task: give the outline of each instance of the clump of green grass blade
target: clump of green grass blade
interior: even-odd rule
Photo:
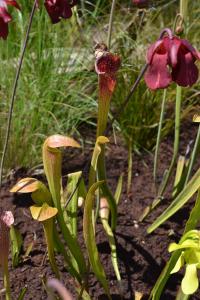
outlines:
[[[43,7],[36,12],[19,82],[13,116],[11,136],[6,161],[6,169],[18,166],[32,166],[40,162],[41,146],[44,136],[48,136],[54,133],[66,134],[70,135],[78,131],[79,125],[84,122],[91,126],[96,115],[97,111],[96,75],[93,71],[93,48],[96,42],[106,41],[110,8],[110,4],[106,1],[86,1],[82,0],[79,6],[79,15],[76,10],[73,18],[52,26],[48,17]],[[179,1],[169,1],[170,5],[166,7],[165,0],[163,6],[150,9],[142,14],[132,7],[129,0],[121,4],[117,4],[114,22],[112,40],[112,50],[118,52],[122,57],[123,66],[119,75],[118,86],[112,101],[113,110],[117,110],[123,102],[126,96],[125,92],[131,87],[145,61],[145,55],[148,45],[157,38],[164,24],[172,27],[174,12]],[[118,125],[128,145],[131,140],[136,148],[145,148],[152,149],[155,144],[162,96],[160,92],[153,93],[148,90],[142,80],[127,108],[120,116]],[[22,7],[22,12],[14,12],[15,17],[10,28],[10,34],[8,40],[0,43],[0,53],[1,63],[0,76],[1,80],[0,85],[0,117],[2,125],[0,129],[0,152],[3,146],[8,108],[17,63],[22,44],[20,44],[24,36],[31,7],[23,0],[20,3]],[[199,21],[198,5],[194,3],[195,18],[190,27],[188,38],[196,47],[200,48],[198,37],[196,29]],[[197,85],[185,95],[188,99],[186,108],[193,105],[195,99],[193,95],[197,92]],[[167,134],[173,125],[172,116],[165,118],[163,134]],[[167,97],[172,103],[175,98],[173,88]]]

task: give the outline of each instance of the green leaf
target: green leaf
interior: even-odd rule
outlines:
[[[194,207],[193,207],[188,220],[187,221],[186,226],[184,232],[187,232],[195,228],[197,225],[200,219],[200,213],[199,215],[200,209],[200,190],[198,190],[198,192]]]
[[[20,294],[17,299],[18,300],[23,300],[27,291],[27,290],[28,289],[26,285],[25,287],[21,289]]]
[[[114,197],[115,200],[117,205],[119,204],[119,201],[121,196],[123,184],[123,175],[120,175],[119,179],[118,180],[117,186]]]
[[[33,219],[37,220],[41,222],[43,222],[50,219],[54,217],[58,212],[57,208],[51,207],[47,205],[49,204],[44,203],[41,207],[35,206],[31,206],[30,208],[31,214],[33,218]]]
[[[106,219],[102,219],[102,222],[103,226],[108,238],[110,247],[111,249],[111,258],[112,262],[116,277],[118,281],[121,281],[121,278],[118,265],[117,254],[116,246],[115,241],[114,235],[112,230],[110,226],[109,225],[108,221]]]
[[[89,258],[92,269],[98,279],[102,285],[105,291],[109,298],[110,299],[111,299],[104,269],[100,261],[98,251],[95,240],[95,236],[94,229],[92,225],[92,214],[95,195],[95,192],[103,182],[97,182],[91,186],[86,197],[84,210],[83,223],[83,230],[84,238]]]
[[[181,286],[183,293],[187,295],[192,294],[198,289],[199,284],[197,275],[197,271],[196,264],[190,264],[186,265],[186,270],[185,275],[182,281]]]
[[[184,156],[180,155],[177,163],[176,173],[175,178],[173,190],[172,197],[174,197],[179,193],[180,189],[181,182],[186,160]]]
[[[61,205],[60,203],[61,193],[61,162],[62,160],[61,151],[57,148],[62,147],[75,147],[77,148],[81,146],[74,140],[74,139],[60,135],[55,135],[48,137],[45,141],[43,147],[43,160],[44,168],[47,179],[49,186],[50,191],[54,202],[54,204],[59,210]]]
[[[103,145],[109,142],[109,139],[107,137],[103,136],[99,136],[96,141],[95,146],[93,152],[91,163],[89,175],[89,189],[96,181],[96,175],[98,159],[101,152],[101,145]]]
[[[87,268],[83,254],[77,240],[72,236],[65,222],[61,205],[61,179],[62,181],[61,172],[61,168],[62,158],[61,151],[57,148],[62,147],[74,147],[79,148],[80,146],[74,139],[60,135],[54,135],[47,138],[44,143],[43,148],[43,160],[44,168],[47,179],[54,204],[58,211],[57,217],[61,231],[66,242],[72,255],[72,259],[75,269],[77,262],[79,270],[81,274],[85,274]]]
[[[75,237],[77,236],[77,219],[78,201],[78,196],[79,192],[78,187],[76,190],[76,188],[79,180],[82,175],[82,172],[73,172],[75,173],[68,174],[68,179],[67,190],[69,194],[72,194],[73,192],[73,195],[68,205],[67,206],[67,221],[69,225],[70,230],[72,235]]]
[[[181,268],[182,266],[183,268],[184,262],[184,258],[182,254],[181,254],[176,263],[176,264],[170,273],[171,274],[177,273]]]
[[[178,250],[173,253],[166,265],[155,284],[151,292],[149,299],[156,300],[160,300],[161,295],[164,288],[170,275],[170,274],[174,267],[181,253],[181,250]]]
[[[51,195],[49,191],[45,185],[40,181],[34,178],[27,177],[27,178],[22,179],[14,185],[10,191],[10,192],[27,193],[31,193],[31,196],[33,200],[37,205],[41,205],[45,202],[50,205],[52,204],[52,200]]]
[[[170,275],[170,273],[173,269],[182,251],[178,250],[173,253],[162,272],[159,277],[156,283],[151,292],[149,299],[158,300],[159,300],[162,292]],[[185,230],[184,233],[186,234],[190,231],[194,229],[197,225],[199,221],[200,217],[199,210],[200,212],[200,191],[198,191],[196,202],[194,207],[193,208],[189,218],[186,224]]]
[[[12,225],[10,229],[10,235],[11,245],[12,263],[13,267],[17,267],[17,266],[19,263],[19,257],[21,250],[21,249],[23,242],[22,237],[19,231]]]
[[[173,215],[190,199],[200,187],[200,169],[199,169],[192,178],[183,190],[171,204],[157,219],[148,229],[147,232],[150,233],[152,232],[169,218]]]

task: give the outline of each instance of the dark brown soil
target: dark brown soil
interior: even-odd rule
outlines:
[[[127,151],[125,147],[119,144],[115,145],[112,140],[107,150],[107,167],[109,182],[113,190],[121,173],[125,174],[124,186],[118,212],[118,224],[116,232],[116,238],[124,299],[134,300],[135,291],[140,292],[144,295],[142,299],[146,299],[149,294],[166,262],[170,256],[167,250],[169,244],[173,241],[178,241],[181,235],[192,204],[188,204],[179,212],[163,225],[150,235],[146,233],[147,228],[170,202],[170,193],[167,194],[167,198],[147,219],[144,223],[138,223],[138,219],[146,206],[151,203],[155,196],[154,187],[152,176],[153,164],[153,155],[148,153],[143,152],[140,157],[133,155],[133,178],[131,192],[128,196],[126,190],[127,156]],[[48,299],[42,283],[42,279],[53,277],[52,273],[45,255],[46,248],[42,229],[41,225],[30,218],[29,208],[31,201],[29,196],[17,196],[9,193],[9,189],[18,179],[27,175],[20,170],[10,179],[0,193],[1,205],[4,209],[8,209],[13,211],[15,218],[15,224],[20,231],[24,239],[23,250],[25,252],[30,243],[35,239],[34,245],[29,257],[22,258],[18,267],[13,269],[10,263],[11,290],[12,288],[13,299],[16,299],[22,287],[27,286],[28,290],[25,299],[29,300],[34,299]],[[100,224],[97,226],[97,239],[98,247],[105,270],[108,278],[113,299],[120,299],[118,295],[118,287],[111,263],[109,244]],[[74,170],[83,169],[88,162],[89,154],[89,146],[84,151],[64,164],[64,175]],[[168,167],[172,152],[172,137],[168,137],[161,145],[159,164],[159,173],[161,177],[164,170]],[[181,274],[171,277],[164,294],[161,296],[161,300],[168,300],[175,299],[175,295],[181,279]],[[195,137],[197,128],[188,122],[184,128],[181,143],[181,150],[183,154],[190,140]],[[91,274],[90,287],[90,292],[93,299],[106,299],[103,290]],[[68,288],[73,291],[74,284],[72,279],[67,273],[63,265],[62,258],[58,256],[57,261],[63,276],[63,281]],[[200,299],[200,292],[191,298],[194,299]],[[82,223],[82,215],[80,212],[80,223]],[[2,287],[2,279],[0,285]]]

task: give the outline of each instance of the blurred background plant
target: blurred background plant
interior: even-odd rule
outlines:
[[[95,127],[95,119],[97,115],[97,104],[96,75],[94,71],[93,60],[94,47],[97,42],[106,41],[111,1],[90,1],[80,0],[79,5],[75,8],[73,17],[67,22],[63,21],[54,26],[50,26],[50,20],[43,7],[36,12],[19,83],[12,122],[12,131],[5,165],[7,169],[14,168],[18,166],[33,166],[41,162],[41,145],[45,136],[55,133],[71,135],[76,134],[81,138],[80,125],[87,124],[88,131]],[[145,56],[148,45],[158,38],[161,28],[173,26],[174,18],[174,11],[178,11],[179,1],[154,1],[153,6],[145,10],[139,10],[135,8],[130,0],[122,2],[117,0],[114,22],[111,48],[122,56],[122,67],[119,73],[118,85],[112,103],[112,111],[117,111],[122,103],[145,62]],[[152,150],[155,145],[162,96],[162,92],[150,92],[142,81],[134,94],[125,110],[121,112],[118,121],[114,125],[122,134],[126,143],[131,150],[147,149]],[[32,1],[20,0],[22,12],[13,11],[14,18],[10,30],[10,34],[6,42],[0,40],[0,56],[1,60],[0,77],[0,117],[1,121],[0,136],[0,151],[2,151],[9,102],[16,66],[21,48],[20,42],[24,35],[27,25],[28,16],[31,9]],[[198,38],[198,31],[200,20],[200,5],[195,1],[191,1],[191,13],[187,39],[198,49],[200,49],[200,42]],[[182,113],[183,118],[197,105],[200,97],[197,84],[190,89],[184,92],[184,107]],[[174,87],[167,94],[168,107],[162,132],[163,137],[169,133],[173,126],[174,103],[175,99]]]

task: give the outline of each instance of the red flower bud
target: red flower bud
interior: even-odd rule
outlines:
[[[102,91],[106,91],[111,94],[113,93],[115,87],[116,81],[116,73],[121,65],[121,61],[119,56],[115,54],[108,52],[106,46],[103,50],[102,45],[98,45],[96,49],[95,56],[96,56],[95,69],[97,73],[100,77],[101,79],[101,83],[100,81]]]

